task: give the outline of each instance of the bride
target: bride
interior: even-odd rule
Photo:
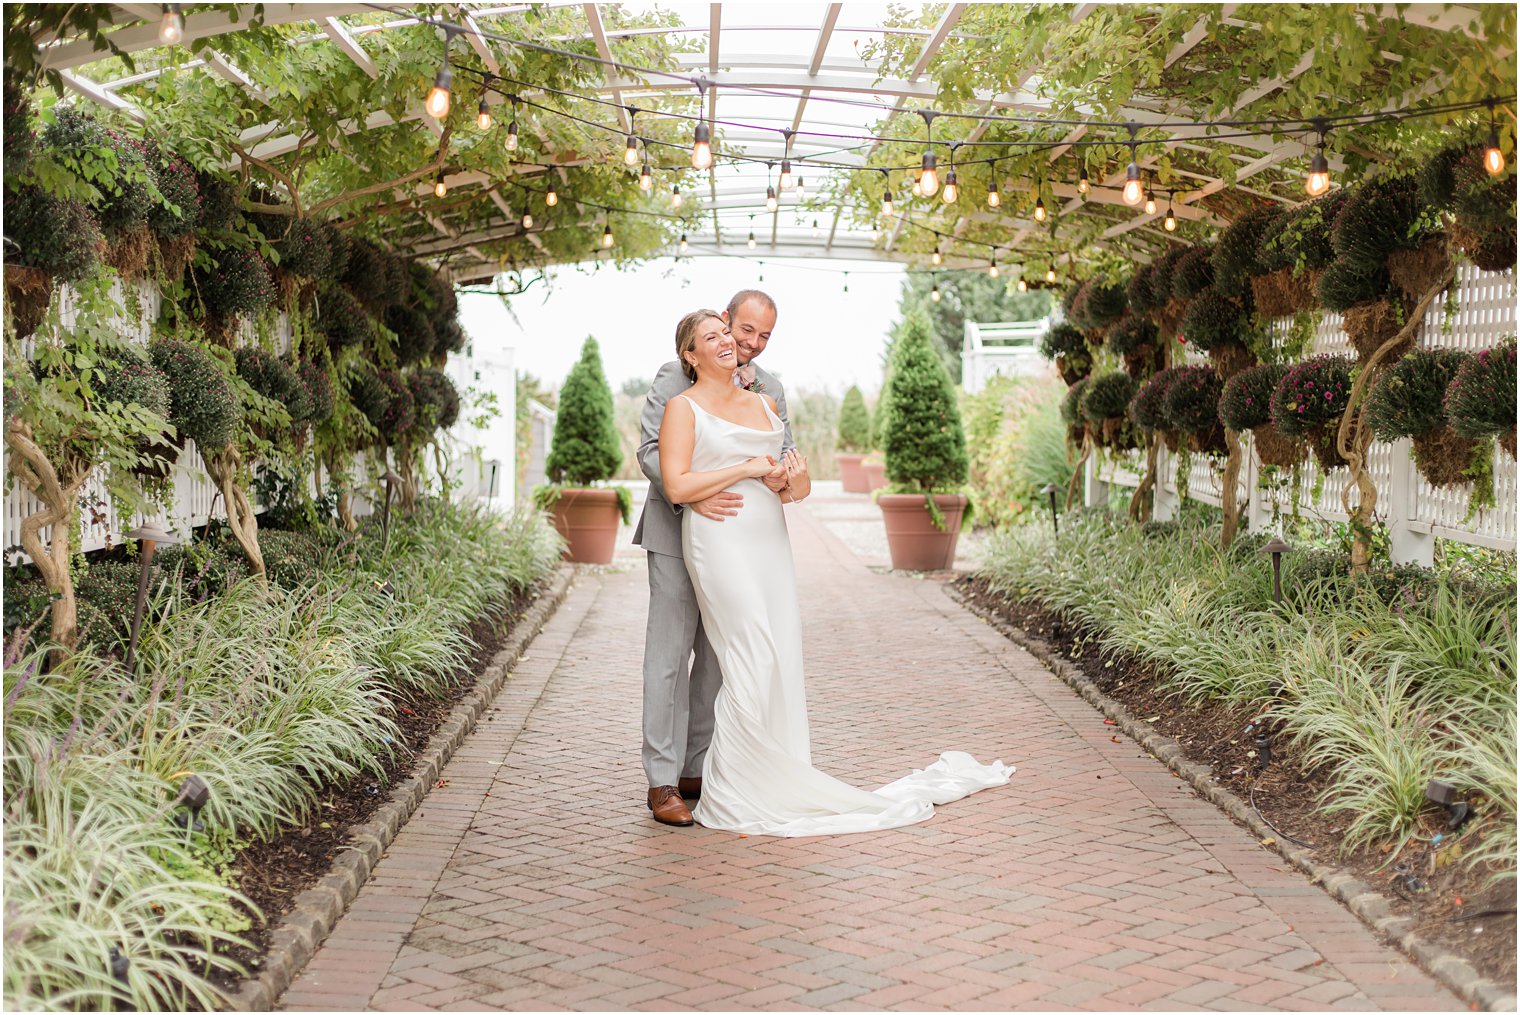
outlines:
[[[676,331],[677,355],[693,385],[667,403],[659,435],[660,468],[665,492],[672,503],[692,503],[727,489],[745,496],[743,510],[721,522],[682,511],[682,548],[706,628],[724,675],[715,706],[715,727],[703,767],[702,794],[692,816],[704,826],[748,834],[802,836],[878,830],[922,822],[933,816],[933,805],[958,799],[979,789],[1006,784],[1014,769],[997,761],[983,766],[963,752],[946,752],[934,763],[873,792],[850,785],[812,767],[803,675],[802,634],[790,545],[782,503],[802,500],[811,490],[805,460],[795,450],[780,458],[784,427],[769,396],[735,386],[736,349],[718,313],[703,309],[684,316]],[[783,469],[788,481],[777,497],[760,480]]]

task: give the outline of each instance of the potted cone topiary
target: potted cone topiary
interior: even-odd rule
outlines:
[[[1280,434],[1290,437],[1303,438],[1309,443],[1323,469],[1329,471],[1346,465],[1337,447],[1339,428],[1349,401],[1353,364],[1347,357],[1321,356],[1290,366],[1273,392],[1270,404],[1271,421]]]
[[[1481,351],[1462,364],[1453,377],[1445,392],[1444,407],[1450,425],[1456,433],[1475,439],[1493,436],[1513,459],[1516,455],[1516,380],[1517,344],[1512,336],[1498,346]]]
[[[919,571],[947,569],[953,564],[961,523],[968,514],[969,499],[960,491],[968,476],[969,464],[959,409],[951,380],[932,343],[932,325],[921,307],[910,310],[893,349],[880,425],[888,488],[879,495],[893,568]]]
[[[567,377],[561,392],[551,447],[544,466],[551,483],[537,488],[532,495],[536,506],[551,512],[554,526],[566,541],[565,559],[577,562],[603,564],[611,562],[620,516],[625,525],[631,518],[631,493],[624,487],[595,487],[590,484],[612,478],[622,461],[620,439],[615,424],[612,393],[604,374],[597,341],[589,336],[583,345],[580,358]]]
[[[1289,469],[1303,460],[1305,450],[1302,442],[1279,433],[1271,421],[1270,404],[1272,395],[1288,368],[1285,364],[1266,364],[1248,368],[1229,378],[1224,384],[1220,398],[1219,417],[1226,427],[1237,432],[1250,431],[1257,454],[1262,464]]]
[[[1443,487],[1472,482],[1471,471],[1481,443],[1476,439],[1456,432],[1449,425],[1442,403],[1446,390],[1469,354],[1458,350],[1443,349],[1413,351],[1377,380],[1369,394],[1364,416],[1378,438],[1390,442],[1407,436],[1412,442],[1415,465],[1433,486]],[[1484,443],[1482,453],[1491,455],[1491,448]]]
[[[871,444],[871,419],[862,394],[857,386],[852,385],[845,394],[840,410],[836,459],[839,466],[843,491],[853,493],[868,493],[870,489],[862,465],[862,461]]]

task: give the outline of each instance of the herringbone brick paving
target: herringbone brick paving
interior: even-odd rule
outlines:
[[[1284,1010],[1461,1009],[1460,1001],[1369,932],[1344,909],[1128,741],[1036,661],[951,601],[936,582],[870,571],[801,506],[788,509],[802,591],[815,764],[862,786],[879,786],[953,748],[1018,765],[1011,784],[943,807],[930,823],[906,829],[830,838],[777,839],[659,826],[647,814],[639,755],[640,663],[648,586],[638,551],[619,552],[624,571],[582,574],[568,597],[317,955],[282,999],[288,1010],[677,1009]]]

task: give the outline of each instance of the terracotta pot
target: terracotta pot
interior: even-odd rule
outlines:
[[[925,494],[882,494],[876,499],[882,511],[893,569],[921,571],[945,570],[953,566],[961,522],[967,503],[964,495],[934,495],[934,501],[943,515],[944,530],[935,527]]]
[[[856,493],[868,493],[870,489],[868,485],[866,475],[862,467],[863,455],[852,453],[838,453],[835,457],[839,468],[843,492]]]
[[[616,489],[607,488],[568,488],[563,490],[553,509],[553,525],[567,543],[563,558],[568,561],[580,563],[605,564],[612,560],[620,518]]]
[[[862,468],[866,482],[867,492],[873,492],[888,485],[885,475],[885,467],[883,461],[862,461]]]

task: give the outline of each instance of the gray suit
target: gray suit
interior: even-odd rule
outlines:
[[[691,385],[677,360],[662,365],[652,384],[641,417],[641,443],[636,455],[651,486],[632,541],[647,550],[650,599],[644,659],[643,761],[650,786],[676,785],[678,777],[698,777],[712,736],[715,701],[722,673],[702,626],[699,608],[682,556],[680,506],[670,504],[663,492],[658,450],[659,431],[667,401]],[[755,363],[757,388],[774,400],[784,426],[783,451],[794,448],[783,388],[777,379]]]

